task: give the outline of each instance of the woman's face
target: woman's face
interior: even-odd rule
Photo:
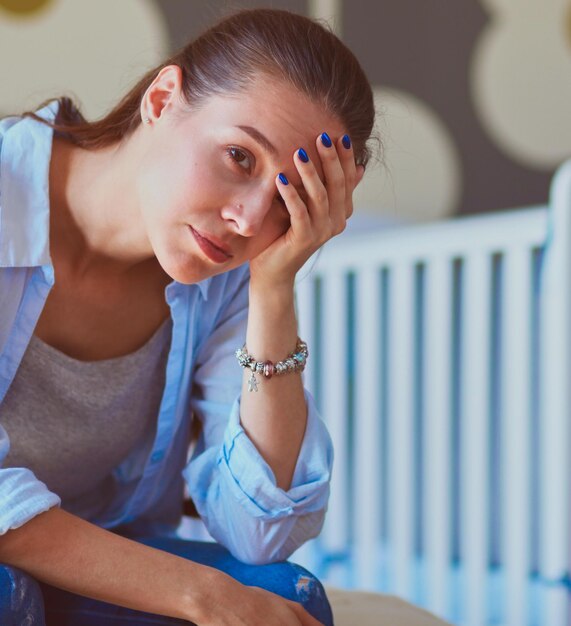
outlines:
[[[289,229],[289,213],[276,188],[275,177],[282,171],[304,199],[305,193],[293,161],[294,152],[301,147],[305,149],[323,181],[323,172],[316,148],[317,137],[325,131],[335,140],[347,132],[339,121],[291,87],[267,78],[261,79],[246,91],[239,94],[211,97],[190,112],[176,93],[176,65],[159,73],[156,93],[150,88],[142,105],[151,122],[140,127],[144,149],[138,172],[137,186],[142,215],[150,243],[159,262],[168,275],[182,283],[190,284],[238,266],[256,256]],[[228,255],[212,248],[203,238],[207,238],[226,250]]]

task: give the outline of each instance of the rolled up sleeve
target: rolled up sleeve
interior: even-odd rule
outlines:
[[[197,446],[183,473],[191,498],[211,535],[241,561],[253,564],[262,564],[286,559],[307,540],[318,535],[322,527],[329,497],[329,489],[333,460],[333,446],[325,425],[318,414],[313,397],[304,389],[308,409],[307,426],[289,490],[279,488],[274,474],[240,424],[240,395],[242,372],[233,353],[244,342],[247,313],[247,282],[234,297],[227,313],[204,346],[208,358],[202,359],[195,373],[192,407],[203,426]]]
[[[61,505],[61,498],[49,490],[45,484],[37,478],[32,471],[26,468],[11,467],[3,469],[2,465],[9,451],[10,445],[8,434],[0,424],[0,535],[4,534],[9,530],[19,528],[35,516],[53,507]]]

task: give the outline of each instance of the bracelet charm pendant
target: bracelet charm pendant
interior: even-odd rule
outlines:
[[[254,391],[257,392],[258,390],[257,381],[255,377],[255,373],[253,370],[252,373],[248,381],[248,387],[250,392]]]

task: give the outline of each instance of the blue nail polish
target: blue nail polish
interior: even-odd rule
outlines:
[[[350,137],[346,134],[345,134],[342,139],[342,143],[343,145],[346,149],[350,149],[351,147],[351,142]]]
[[[332,142],[329,136],[325,131],[321,136],[321,140],[324,146],[328,148],[330,148],[332,146]]]
[[[303,148],[299,148],[298,153],[298,155],[302,162],[306,163],[309,162],[309,158],[306,152]]]
[[[284,173],[280,173],[279,175],[279,179],[282,184],[287,185],[288,185],[288,180]]]

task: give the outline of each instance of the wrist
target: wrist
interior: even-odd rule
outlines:
[[[250,274],[250,282],[249,280],[250,293],[254,292],[264,294],[280,293],[284,294],[293,293],[295,282],[295,276],[286,278],[274,279],[263,278],[254,274]]]
[[[231,588],[241,584],[226,573],[209,566],[201,565],[202,570],[199,576],[189,577],[188,590],[183,602],[184,608],[184,619],[197,624],[215,623],[215,612],[220,603],[220,598],[229,595]]]
[[[250,292],[246,344],[248,351],[259,361],[279,361],[295,348],[297,336],[297,322],[295,313],[294,288],[284,289],[271,289],[264,291],[259,290],[253,287]]]
[[[271,307],[284,308],[293,306],[294,298],[294,281],[289,282],[268,284],[260,281],[251,281],[249,285],[249,298],[250,304],[263,304],[264,308]]]

